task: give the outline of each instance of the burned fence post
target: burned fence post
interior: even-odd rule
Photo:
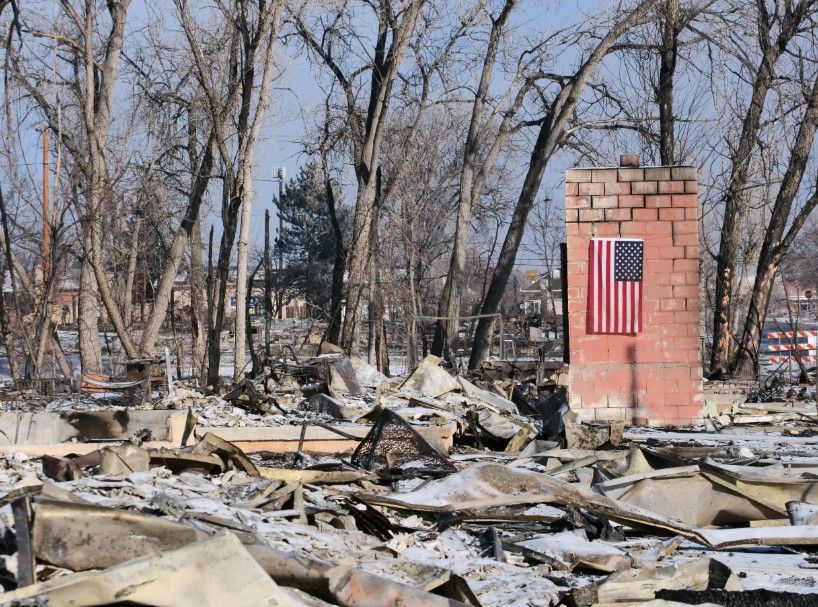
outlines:
[[[17,551],[18,572],[17,576],[18,586],[27,586],[35,583],[34,554],[32,544],[29,514],[30,510],[30,498],[26,495],[11,502],[11,506],[15,528],[15,533],[17,545]]]

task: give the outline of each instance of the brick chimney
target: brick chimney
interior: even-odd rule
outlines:
[[[640,167],[639,156],[622,155],[619,168],[574,168],[566,172],[567,274],[570,366],[569,371],[569,405],[585,420],[621,420],[652,425],[680,425],[700,421],[703,407],[700,341],[700,322],[697,170],[692,166]],[[626,334],[595,331],[589,324],[589,245],[592,238],[622,238],[643,240],[641,316],[642,331]]]

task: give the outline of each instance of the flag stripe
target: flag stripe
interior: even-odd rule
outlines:
[[[592,332],[595,321],[595,291],[594,287],[595,283],[595,272],[594,249],[594,244],[592,239],[589,243],[589,283],[588,306],[587,331]],[[565,285],[565,279],[563,283]]]
[[[614,320],[612,326],[612,332],[620,332],[620,320],[619,316],[620,312],[620,303],[621,285],[619,281],[615,281],[613,291],[613,312]]]
[[[627,286],[628,293],[629,307],[629,321],[627,329],[627,332],[635,332],[635,329],[633,321],[633,313],[635,301],[635,295],[636,285],[631,281]]]
[[[628,287],[623,285],[623,289],[625,292],[625,298],[624,296],[625,303],[623,307],[625,308],[624,319],[624,329],[625,333],[630,333],[629,329],[634,325],[631,321],[631,316],[633,313],[630,299],[631,291]]]
[[[604,309],[602,305],[602,301],[604,290],[604,280],[603,276],[604,272],[604,247],[600,246],[596,246],[595,252],[597,259],[596,282],[596,289],[597,293],[596,302],[597,313],[596,311],[597,325],[600,329],[604,324]]]
[[[604,247],[598,245],[598,262],[597,273],[598,279],[597,294],[597,311],[598,325],[600,330],[604,330],[605,322],[603,311],[601,303],[604,296],[604,274],[603,270],[604,266]]]

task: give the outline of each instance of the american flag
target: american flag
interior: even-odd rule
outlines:
[[[644,241],[636,239],[596,238],[590,240],[589,253],[588,332],[593,333],[626,334],[642,332],[642,290]]]

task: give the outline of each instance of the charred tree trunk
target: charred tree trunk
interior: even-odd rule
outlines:
[[[132,230],[133,234],[128,259],[128,265],[124,287],[123,302],[123,312],[126,325],[130,327],[133,320],[133,293],[136,273],[141,232],[142,218],[142,213],[137,211]]]
[[[245,343],[249,338],[247,334],[249,287],[247,274],[248,252],[248,245],[252,206],[252,196],[248,193],[244,197],[241,214],[241,222],[237,247],[236,309],[235,328],[233,381],[237,382],[242,378],[246,365],[246,356]]]
[[[52,304],[52,299],[58,273],[57,269],[59,261],[56,233],[51,235],[53,244],[48,259],[44,260],[43,269],[45,283],[43,287],[40,316],[36,332],[36,349],[33,358],[32,372],[35,379],[41,378],[43,374],[44,360],[54,332],[51,318]],[[47,229],[51,231],[50,224]]]
[[[782,259],[804,223],[814,209],[818,196],[812,196],[801,209],[785,238],[785,232],[796,196],[799,191],[818,127],[818,78],[816,78],[793,146],[787,169],[777,194],[760,253],[751,299],[740,342],[729,370],[733,373],[745,372],[747,363],[757,361],[760,344],[760,337],[770,300],[774,279]],[[752,373],[758,371],[755,364]]]
[[[382,206],[383,186],[382,171],[379,165],[375,178],[375,198],[373,204],[373,213],[375,217],[371,223],[369,239],[370,261],[368,265],[368,322],[367,359],[370,364],[378,366],[377,353],[377,341],[376,337],[379,327],[379,309],[378,305],[380,285],[378,279],[379,275],[378,268],[378,215]]]
[[[342,326],[340,345],[348,353],[357,350],[357,341],[364,310],[367,305],[369,292],[370,264],[372,251],[371,233],[375,210],[375,196],[374,177],[370,178],[367,170],[358,178],[358,195],[356,200],[352,241],[349,248],[348,279],[345,291],[346,297],[345,314]]]
[[[729,371],[734,338],[731,329],[731,322],[733,311],[733,283],[741,233],[741,221],[745,214],[747,203],[745,194],[753,149],[756,141],[765,101],[774,77],[775,65],[798,30],[810,4],[810,0],[800,0],[797,5],[787,7],[778,36],[771,41],[771,18],[763,4],[759,2],[758,37],[761,45],[762,57],[755,75],[750,102],[744,117],[739,141],[731,157],[732,166],[730,178],[724,196],[724,215],[717,258],[713,326],[713,340],[710,364],[711,375],[721,375]]]
[[[248,327],[246,331],[246,346],[249,351],[252,365],[252,373],[255,378],[261,372],[263,365],[262,358],[256,350],[252,334],[252,327],[249,322],[250,314],[250,304],[252,297],[252,288],[257,274],[264,262],[263,257],[248,278],[244,305],[245,314],[248,320]]]
[[[620,21],[614,24],[585,60],[579,69],[564,85],[550,104],[542,121],[521,191],[487,292],[481,308],[481,314],[488,315],[496,313],[511,274],[527,221],[541,183],[544,171],[553,154],[567,138],[566,128],[575,111],[579,98],[593,73],[620,36],[644,20],[654,5],[655,0],[643,0],[637,7]],[[490,334],[493,318],[485,316],[480,318],[476,329],[469,364],[470,369],[476,369],[487,356],[490,345]]]
[[[224,324],[226,297],[230,266],[230,261],[237,228],[238,214],[238,208],[240,204],[240,198],[225,191],[223,196],[228,199],[223,202],[223,211],[222,215],[223,229],[220,241],[218,257],[213,277],[213,316],[208,331],[208,368],[207,385],[215,390],[219,387],[221,355],[221,332]],[[237,307],[242,304],[237,301]]]
[[[675,163],[675,150],[674,81],[678,52],[678,40],[681,29],[680,25],[679,0],[666,0],[662,12],[662,36],[658,84],[656,91],[656,98],[659,111],[660,144],[659,148],[661,164],[667,166]]]
[[[438,307],[438,316],[442,317],[437,321],[431,350],[434,355],[442,356],[445,347],[450,348],[456,339],[458,330],[467,245],[474,204],[479,196],[488,170],[493,162],[492,152],[480,160],[480,146],[484,137],[485,109],[502,34],[506,23],[516,4],[516,0],[506,0],[498,17],[493,20],[480,80],[472,106],[469,128],[464,147],[458,198],[458,209],[452,253],[444,287]],[[502,136],[498,135],[493,151],[496,156]],[[507,112],[506,117],[512,116],[514,112]]]
[[[207,308],[206,336],[205,351],[206,358],[203,363],[202,378],[203,384],[208,386],[210,353],[210,342],[212,335],[211,327],[215,321],[215,293],[213,257],[214,233],[214,225],[211,224],[208,242],[208,262],[206,280]]]
[[[152,354],[170,303],[170,297],[185,251],[192,237],[194,226],[198,220],[201,204],[208,186],[213,165],[214,155],[213,143],[215,136],[212,131],[205,146],[200,164],[196,166],[187,205],[181,223],[174,233],[166,263],[154,298],[154,306],[143,332],[140,345],[142,351],[148,354]]]
[[[330,316],[324,340],[334,344],[338,343],[340,335],[342,310],[342,304],[344,289],[344,279],[346,255],[343,235],[337,213],[337,207],[333,188],[325,158],[322,158],[322,162],[328,210],[333,232],[334,242],[334,256],[331,289],[331,305]]]
[[[98,324],[100,311],[96,288],[96,283],[90,263],[84,256],[81,263],[79,294],[78,330],[79,336],[79,348],[81,368],[83,373],[100,373],[102,368],[102,351]]]
[[[375,330],[375,360],[377,369],[381,372],[388,376],[389,372],[388,339],[386,327],[383,295],[381,291],[376,297]]]
[[[207,313],[201,235],[201,222],[198,217],[194,224],[190,242],[190,261],[191,315],[192,345],[191,358],[192,376],[198,378],[202,375],[205,356],[205,331],[207,324]]]

